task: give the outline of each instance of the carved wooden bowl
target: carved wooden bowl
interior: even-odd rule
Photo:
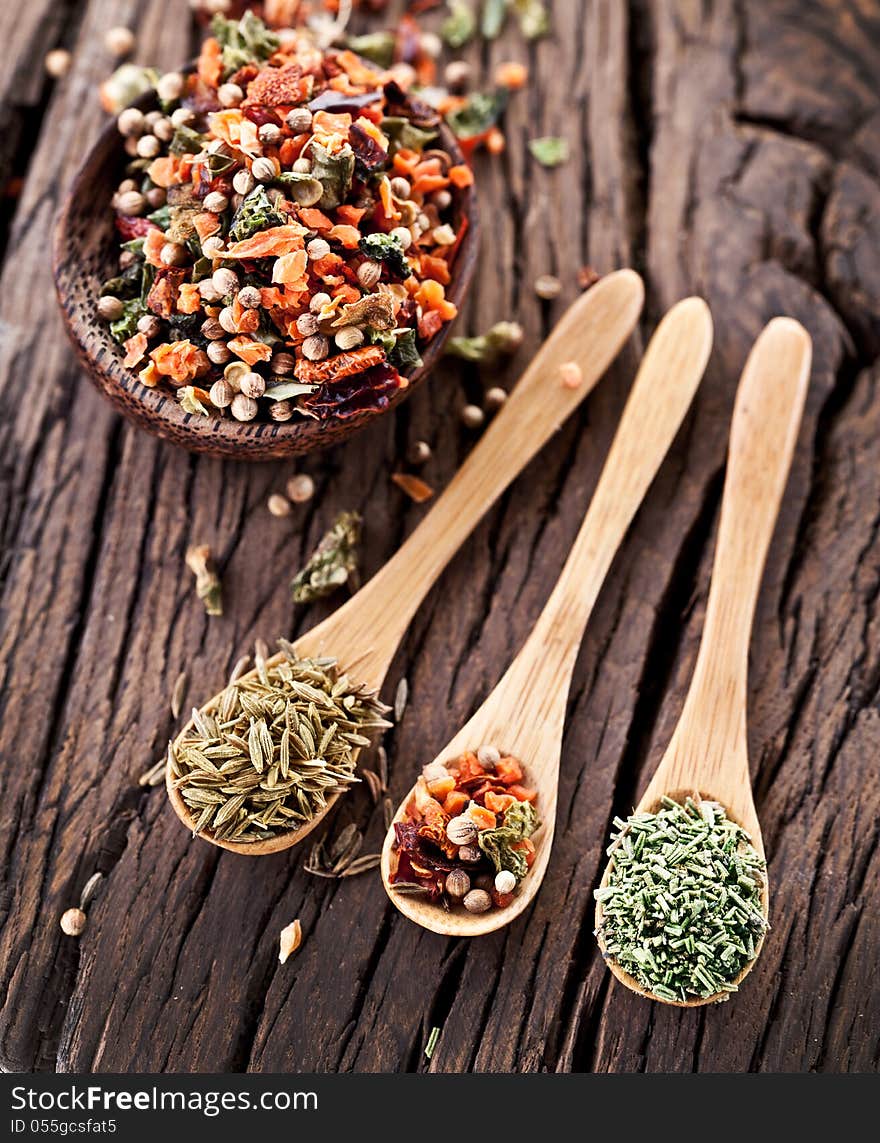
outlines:
[[[119,240],[110,201],[124,173],[126,159],[115,122],[107,126],[86,158],[64,199],[54,227],[53,268],[56,289],[67,329],[80,361],[97,388],[119,411],[141,428],[194,452],[245,460],[258,461],[307,453],[338,444],[399,404],[426,379],[442,354],[451,323],[446,324],[422,352],[423,365],[409,377],[409,385],[393,394],[386,409],[361,413],[345,420],[318,421],[299,417],[284,423],[255,421],[243,423],[227,417],[188,414],[166,390],[143,386],[135,373],[123,366],[124,350],[111,338],[107,325],[96,316],[95,307],[102,283],[116,273]],[[446,297],[460,308],[466,296],[476,262],[478,242],[478,212],[474,186],[455,191],[456,224],[466,217],[468,226],[456,256]],[[457,164],[463,161],[459,146],[445,124],[440,125],[440,144]],[[134,104],[147,112],[157,105],[152,94]]]

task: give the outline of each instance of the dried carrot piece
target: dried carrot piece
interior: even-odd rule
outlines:
[[[272,351],[271,347],[261,342],[255,341],[243,335],[232,339],[228,343],[228,347],[233,353],[247,364],[253,365],[270,360],[272,356]]]
[[[450,168],[448,173],[450,182],[455,186],[459,188],[464,188],[473,185],[474,181],[474,177],[473,172],[470,167],[465,164],[460,164]]]
[[[414,475],[403,473],[394,473],[391,477],[392,481],[406,493],[415,503],[423,503],[432,497],[434,492],[430,485]]]

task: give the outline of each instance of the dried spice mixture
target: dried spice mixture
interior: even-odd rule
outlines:
[[[134,107],[122,111],[117,122],[132,160],[112,202],[122,243],[118,275],[105,284],[96,308],[125,352],[124,363],[146,386],[170,389],[187,412],[197,415],[284,421],[300,416],[326,420],[384,408],[420,362],[420,352],[457,313],[446,295],[465,226],[460,197],[473,181],[471,170],[438,147],[440,112],[406,94],[390,73],[369,66],[351,50],[320,49],[305,29],[274,33],[250,12],[237,22],[216,16],[193,75],[167,73],[155,83],[161,109],[146,115]]]
[[[488,745],[448,763],[434,762],[425,767],[406,808],[406,820],[394,823],[396,866],[390,881],[396,890],[422,892],[447,907],[460,904],[470,912],[479,913],[508,906],[513,900],[518,886],[535,860],[535,847],[529,839],[540,825],[535,807],[538,792],[523,785],[524,776],[521,762]]]

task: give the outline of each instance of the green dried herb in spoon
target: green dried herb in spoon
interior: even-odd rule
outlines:
[[[767,925],[761,908],[765,865],[742,828],[727,818],[723,807],[713,802],[687,800],[683,805],[665,797],[658,813],[633,815],[625,821],[617,817],[608,854],[612,859],[607,884],[594,892],[602,913],[600,928],[595,931],[605,955],[634,977],[643,988],[664,1000],[679,1002],[737,990],[733,982],[743,968],[753,960]]]

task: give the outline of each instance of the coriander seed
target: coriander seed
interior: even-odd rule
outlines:
[[[288,499],[282,495],[277,493],[273,493],[268,498],[267,505],[269,512],[276,517],[284,517],[289,515],[291,511],[291,505]]]
[[[446,876],[445,887],[446,892],[453,900],[461,900],[471,891],[471,880],[468,874],[464,870],[458,869],[454,869]]]
[[[289,421],[293,415],[293,407],[289,400],[280,400],[269,404],[269,415],[272,420],[281,423]]]
[[[338,348],[343,351],[348,351],[356,348],[364,342],[364,334],[362,330],[355,326],[347,326],[338,331],[334,338],[335,343]]]
[[[314,496],[315,486],[313,478],[307,474],[299,474],[290,478],[287,483],[286,488],[287,495],[293,503],[304,503],[310,500]]]
[[[396,239],[399,244],[404,251],[408,250],[413,241],[411,232],[407,227],[399,226],[390,231],[390,237]]]
[[[500,387],[493,387],[486,391],[484,402],[484,407],[487,413],[493,413],[497,411],[504,405],[508,398],[508,392]]]
[[[307,254],[310,260],[316,261],[324,258],[331,253],[331,249],[330,245],[326,240],[319,238],[315,238],[308,243],[306,247]]]
[[[166,205],[167,199],[167,194],[163,187],[152,187],[146,192],[145,196],[148,206],[153,210],[157,210]]]
[[[80,908],[70,908],[63,913],[60,922],[60,926],[65,935],[73,937],[79,937],[84,931],[86,927],[87,919],[85,912]]]
[[[205,209],[210,212],[217,214],[221,214],[229,207],[229,201],[227,196],[218,191],[213,191],[206,196],[203,202]]]
[[[238,288],[239,282],[238,274],[234,271],[228,268],[222,268],[215,270],[212,276],[212,282],[218,293],[222,298],[235,293]]]
[[[231,359],[233,355],[225,341],[221,340],[213,340],[208,345],[206,349],[206,353],[210,361],[215,364],[222,365],[228,363]]]
[[[139,332],[144,333],[150,340],[156,337],[162,332],[162,324],[161,320],[157,315],[150,313],[143,316],[137,321],[137,328]]]
[[[450,246],[454,244],[456,240],[456,234],[452,227],[448,224],[444,224],[434,228],[432,235],[433,240],[437,245],[446,246]]]
[[[539,276],[534,283],[534,290],[536,295],[541,298],[547,300],[551,300],[557,297],[562,291],[562,283],[557,277],[548,274]]]
[[[244,97],[244,92],[238,84],[232,83],[224,83],[218,88],[217,95],[218,100],[223,107],[229,108],[238,106],[242,101]]]
[[[117,297],[110,295],[105,295],[99,298],[97,305],[97,314],[104,320],[108,322],[115,321],[121,318],[124,312],[124,307],[122,301]]]
[[[283,133],[280,127],[274,123],[265,123],[259,127],[258,135],[261,143],[267,146],[276,146],[283,140]]]
[[[154,158],[159,155],[161,148],[161,144],[158,138],[152,134],[145,134],[138,139],[136,147],[137,155],[142,158]]]
[[[488,911],[492,906],[492,900],[489,892],[482,889],[473,889],[463,898],[463,905],[467,911],[475,914],[479,914]]]
[[[326,337],[320,334],[316,334],[306,338],[301,347],[303,355],[306,359],[313,362],[317,362],[326,358],[329,352],[329,343]]]
[[[496,874],[494,881],[494,887],[497,892],[501,894],[510,894],[515,890],[517,883],[517,878],[511,871],[504,869]]]
[[[312,297],[309,307],[312,313],[320,314],[323,309],[333,301],[330,295],[324,292],[319,292]]]
[[[123,57],[129,55],[134,48],[135,40],[133,32],[128,27],[118,26],[110,29],[105,33],[104,44],[107,50],[116,57]]]
[[[187,251],[185,247],[179,244],[172,242],[168,242],[163,245],[160,252],[160,260],[164,266],[174,267],[178,267],[186,264],[188,257]]]
[[[251,173],[257,182],[265,183],[273,181],[277,176],[277,169],[275,164],[270,158],[263,157],[254,160],[251,167]]]
[[[146,205],[146,201],[143,195],[136,191],[132,191],[118,196],[117,203],[117,208],[120,215],[130,217],[143,215]]]
[[[463,407],[460,412],[460,419],[462,424],[469,429],[476,429],[483,426],[485,419],[485,415],[482,409],[475,405],[469,404]]]
[[[171,115],[170,119],[172,126],[176,128],[189,125],[195,120],[195,113],[190,109],[185,107],[181,107],[174,110]]]
[[[298,332],[304,337],[309,337],[317,333],[319,328],[319,322],[317,316],[309,312],[300,315],[296,320],[296,327]]]
[[[446,826],[446,835],[451,842],[456,845],[468,845],[476,840],[478,832],[476,824],[468,817],[461,815],[451,819]]]
[[[409,199],[412,192],[411,184],[405,177],[398,176],[390,179],[390,187],[393,194],[396,198],[403,199]]]
[[[207,340],[212,341],[223,339],[225,335],[225,331],[216,318],[209,317],[201,324],[200,331]]]
[[[310,160],[304,156],[300,156],[294,163],[292,169],[295,173],[304,174],[309,174],[312,170],[312,164]]]
[[[491,745],[482,745],[477,752],[477,757],[479,762],[483,769],[489,772],[494,772],[501,759],[500,751],[495,747]]]
[[[257,308],[261,306],[262,302],[262,297],[261,290],[255,286],[245,286],[238,292],[237,299],[240,304],[246,308]]]
[[[68,72],[70,68],[72,60],[71,53],[63,49],[55,49],[47,53],[44,60],[44,66],[47,73],[51,78],[58,79],[63,78]]]
[[[410,445],[407,451],[406,456],[407,462],[414,466],[420,466],[426,463],[432,457],[432,451],[430,445],[426,442],[422,440],[417,440]]]
[[[271,361],[271,369],[273,373],[279,376],[285,376],[291,374],[294,370],[296,363],[295,358],[289,352],[281,351],[274,354]]]
[[[223,409],[230,406],[235,394],[230,384],[224,379],[220,379],[213,384],[210,390],[209,395],[210,401],[215,407]]]
[[[202,252],[204,257],[213,261],[221,257],[225,249],[225,244],[222,238],[217,235],[206,238],[202,244]],[[218,291],[217,296],[221,296]],[[200,291],[202,284],[200,283]]]
[[[475,864],[481,860],[482,853],[478,846],[470,845],[460,846],[458,856],[461,861],[470,864]]]
[[[360,265],[357,271],[357,277],[361,286],[368,291],[373,289],[378,283],[382,275],[382,267],[380,263],[373,261],[366,261]]]
[[[249,372],[242,377],[240,381],[240,392],[250,398],[257,399],[262,396],[266,388],[266,383],[264,378],[259,373],[253,372]]]
[[[257,401],[240,392],[234,397],[230,407],[233,417],[240,422],[248,422],[253,420],[256,416],[258,412],[258,406]]]
[[[471,66],[467,61],[461,60],[453,60],[448,63],[445,69],[444,76],[445,82],[448,88],[453,92],[458,91],[466,87],[470,81],[471,75]]]
[[[288,127],[293,134],[303,134],[311,131],[313,115],[306,107],[293,109],[289,112],[285,120]]]
[[[164,103],[171,103],[177,101],[182,96],[185,84],[184,78],[179,72],[169,72],[160,77],[156,85],[156,91],[159,99]]]
[[[256,181],[254,177],[246,167],[236,172],[233,178],[233,188],[239,194],[245,196],[249,194],[256,186]]]

